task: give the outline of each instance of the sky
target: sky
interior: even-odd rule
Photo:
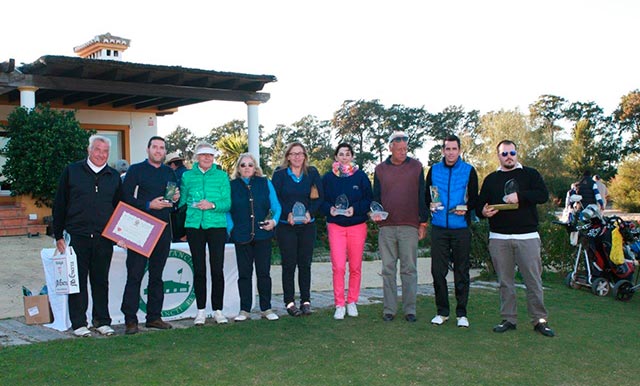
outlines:
[[[194,1],[131,1],[113,0],[106,2],[67,1],[47,2],[36,0],[26,9],[24,3],[14,1],[2,5],[3,33],[0,38],[0,62],[13,58],[19,63],[30,63],[45,55],[75,56],[72,48],[106,32],[131,40],[131,46],[124,54],[124,60],[132,62],[254,74],[275,75],[279,81],[266,85],[262,91],[271,94],[270,100],[259,107],[259,121],[269,132],[278,124],[290,125],[307,115],[329,120],[344,100],[377,99],[388,108],[393,104],[424,108],[433,114],[452,104],[485,112],[519,108],[523,112],[543,94],[558,95],[571,101],[596,102],[609,114],[616,108],[622,96],[640,87],[640,51],[636,47],[640,0],[531,0],[365,1],[356,0],[292,1]],[[165,135],[179,125],[188,128],[198,136],[205,136],[210,129],[234,119],[247,120],[247,106],[243,103],[214,101],[180,108],[178,112],[158,119],[159,133]]]

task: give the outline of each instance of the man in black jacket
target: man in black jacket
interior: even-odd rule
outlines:
[[[61,175],[53,207],[53,227],[57,250],[63,254],[67,247],[63,234],[64,229],[71,236],[70,243],[77,256],[80,293],[68,295],[69,314],[74,334],[79,337],[91,336],[91,332],[88,328],[86,313],[88,305],[87,275],[90,279],[93,305],[92,312],[92,324],[101,335],[112,335],[115,331],[110,327],[111,321],[108,305],[108,278],[113,249],[113,242],[101,236],[103,230],[119,200],[121,180],[117,171],[107,165],[111,142],[106,136],[94,135],[89,138],[88,158],[68,165]]]
[[[526,287],[528,312],[535,330],[545,336],[553,337],[554,333],[547,323],[547,311],[544,305],[541,274],[542,268],[540,253],[540,238],[537,230],[538,220],[536,205],[545,203],[548,199],[549,193],[541,176],[537,170],[522,166],[518,161],[515,142],[504,140],[497,145],[497,153],[500,164],[499,169],[486,177],[482,185],[476,210],[479,217],[489,218],[490,233],[489,238],[489,250],[500,285],[500,310],[503,320],[492,329],[499,334],[516,328],[517,318],[516,296],[514,281],[516,264],[522,276]],[[511,209],[500,204],[511,204]]]

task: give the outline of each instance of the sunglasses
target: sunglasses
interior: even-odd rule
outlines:
[[[515,156],[517,155],[517,151],[516,150],[512,150],[508,152],[506,151],[504,151],[500,153],[502,157],[506,157],[508,155]]]
[[[254,164],[252,163],[241,163],[240,166],[241,167],[243,168],[248,167],[254,167]]]
[[[404,137],[397,137],[392,140],[392,142],[397,142],[395,143],[404,142],[408,142],[408,137],[406,136],[402,136]]]

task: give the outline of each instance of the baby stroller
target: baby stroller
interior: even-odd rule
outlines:
[[[617,216],[607,217],[602,216],[597,206],[589,205],[581,211],[579,209],[569,218],[569,222],[555,222],[559,224],[565,226],[567,231],[575,237],[571,237],[572,244],[577,246],[573,271],[569,273],[565,279],[565,285],[575,289],[585,287],[590,288],[593,294],[600,296],[607,296],[618,281],[632,277],[635,269],[633,260],[634,256],[628,255],[627,248],[624,248],[624,261],[620,264],[614,263],[610,258],[612,243],[612,234],[615,229],[626,222]]]

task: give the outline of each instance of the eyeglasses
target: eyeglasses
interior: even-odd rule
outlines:
[[[303,152],[291,152],[290,151],[289,156],[296,157],[303,156],[306,154]]]
[[[506,151],[501,152],[500,154],[502,157],[506,157],[508,155],[515,156],[517,155],[517,151],[516,150],[512,150],[508,152]]]
[[[240,167],[244,168],[246,167],[250,167],[248,168],[254,167],[254,164],[252,163],[242,163],[241,162]]]
[[[408,137],[406,136],[402,136],[404,137],[397,137],[393,139],[392,138],[392,142],[397,142],[395,143],[404,142],[408,142]]]

